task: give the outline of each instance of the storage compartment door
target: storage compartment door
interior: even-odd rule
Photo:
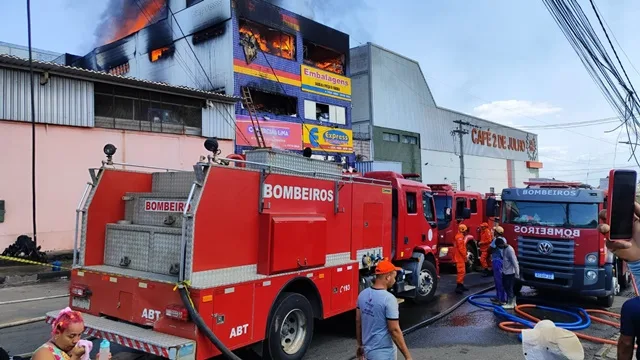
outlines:
[[[368,248],[383,247],[383,222],[384,208],[382,203],[365,203],[363,206],[363,248]]]
[[[275,273],[299,270],[311,267],[323,266],[326,261],[327,224],[325,218],[320,216],[275,216],[272,218],[271,255],[270,272]]]

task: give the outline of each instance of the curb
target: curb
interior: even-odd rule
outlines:
[[[41,281],[57,279],[70,277],[71,273],[70,271],[52,271],[40,273],[21,275],[14,275],[0,276],[0,286],[10,286],[21,285],[31,283],[35,283]]]

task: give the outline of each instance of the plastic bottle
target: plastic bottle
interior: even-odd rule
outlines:
[[[99,355],[99,360],[107,360],[109,359],[110,351],[110,342],[105,339],[101,342],[100,346]]]

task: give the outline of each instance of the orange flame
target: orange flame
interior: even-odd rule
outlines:
[[[295,37],[288,34],[277,31],[268,31],[267,34],[260,34],[257,28],[246,24],[242,24],[239,30],[241,35],[252,36],[256,39],[256,44],[260,47],[261,51],[286,58],[287,59],[293,59],[295,54]]]
[[[166,51],[170,49],[168,47],[164,47],[162,48],[156,49],[151,51],[151,61],[154,62],[158,60],[163,54]]]
[[[153,19],[164,7],[164,0],[152,0],[144,3],[139,2],[141,8],[136,7],[139,11],[136,16],[125,20],[123,24],[117,24],[117,30],[108,43],[121,39],[140,30],[150,24]]]

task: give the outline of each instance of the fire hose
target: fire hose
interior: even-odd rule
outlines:
[[[178,288],[181,298],[190,316],[200,331],[202,331],[215,347],[229,360],[243,360],[236,355],[219,340],[213,332],[206,324],[194,307],[193,303],[189,294],[188,288],[183,284],[179,284]]]
[[[522,340],[522,335],[521,333],[524,328],[533,328],[540,319],[526,312],[525,309],[531,309],[535,308],[568,316],[576,320],[573,322],[555,323],[556,326],[574,332],[578,338],[598,343],[617,345],[616,341],[610,339],[606,339],[577,332],[575,331],[587,329],[593,322],[597,322],[619,328],[620,324],[616,322],[597,317],[591,314],[600,314],[620,319],[620,315],[612,312],[596,309],[586,309],[575,307],[564,307],[564,308],[545,306],[533,304],[521,304],[516,306],[514,310],[518,316],[511,314],[501,306],[488,303],[479,300],[485,298],[495,297],[495,295],[471,295],[468,300],[470,304],[486,310],[492,310],[494,314],[507,320],[499,323],[499,328],[505,331],[519,334],[519,339]]]

